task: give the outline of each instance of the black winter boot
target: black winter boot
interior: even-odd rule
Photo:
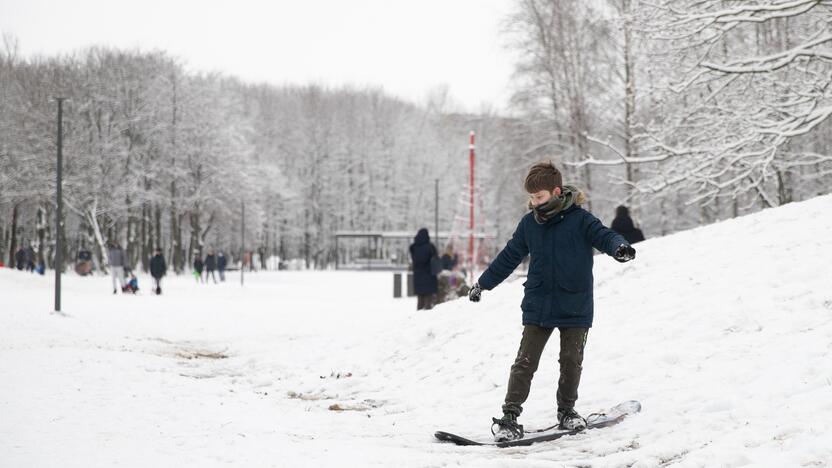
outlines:
[[[586,428],[587,426],[586,420],[582,417],[572,408],[567,409],[559,408],[557,414],[560,429],[569,430],[581,430]]]
[[[501,419],[493,418],[492,431],[495,442],[503,442],[515,440],[523,438],[524,433],[523,426],[517,423],[517,417],[512,413],[505,413]]]

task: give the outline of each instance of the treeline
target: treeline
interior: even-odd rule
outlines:
[[[186,269],[193,256],[209,246],[239,252],[243,203],[246,211],[246,245],[267,255],[303,259],[308,267],[324,268],[335,262],[334,232],[338,230],[409,230],[434,224],[434,179],[440,179],[442,229],[449,229],[460,206],[458,198],[467,180],[468,131],[477,130],[485,142],[480,151],[480,175],[498,180],[513,163],[509,149],[513,122],[486,114],[474,116],[447,113],[447,95],[439,90],[420,107],[386,95],[381,89],[323,88],[319,86],[287,87],[247,84],[228,76],[188,72],[182,63],[164,53],[93,48],[68,56],[22,59],[10,44],[0,59],[0,245],[8,260],[21,245],[33,244],[39,258],[51,268],[55,242],[56,110],[55,96],[68,97],[64,111],[64,194],[66,209],[62,226],[67,258],[72,259],[79,250],[92,249],[96,263],[102,265],[109,240],[123,244],[131,266],[147,266],[153,247],[161,247],[177,272]],[[485,204],[492,227],[500,204]],[[516,193],[509,203],[521,206]]]
[[[588,209],[609,222],[617,205],[628,205],[648,238],[831,192],[832,172],[832,34],[827,30],[832,4],[826,1],[622,0],[517,0],[505,34],[518,59],[511,85],[514,92],[511,107],[501,116],[487,110],[475,115],[456,113],[446,92],[435,91],[418,105],[389,96],[382,89],[248,84],[229,76],[193,72],[165,53],[94,48],[59,57],[19,57],[15,43],[7,39],[0,60],[0,250],[8,260],[21,244],[34,243],[39,256],[50,267],[56,227],[54,222],[56,106],[51,97],[67,96],[64,130],[66,216],[61,226],[69,259],[80,249],[94,249],[96,262],[103,262],[107,240],[119,241],[126,248],[131,266],[146,265],[153,246],[161,246],[177,272],[187,268],[193,255],[210,246],[235,254],[242,243],[242,206],[246,208],[246,248],[285,259],[301,259],[307,267],[325,268],[336,263],[335,231],[409,231],[434,226],[434,180],[440,181],[440,229],[464,234],[467,212],[468,132],[477,131],[478,230],[496,233],[499,247],[526,208],[521,182],[530,163],[550,158],[563,168],[566,181],[589,193]]]

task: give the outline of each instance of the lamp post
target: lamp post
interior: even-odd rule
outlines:
[[[62,235],[62,211],[63,207],[62,188],[62,125],[63,103],[68,98],[64,97],[57,97],[53,99],[58,102],[57,129],[57,165],[56,188],[56,242],[55,265],[55,312],[61,312],[61,277],[63,266],[63,257],[62,252],[63,248]]]
[[[469,274],[472,284],[474,281],[474,269],[476,264],[474,256],[475,252],[474,248],[475,222],[475,149],[475,133],[472,129],[470,133],[469,154],[469,177],[470,199],[469,214],[469,243],[468,247],[469,265]]]

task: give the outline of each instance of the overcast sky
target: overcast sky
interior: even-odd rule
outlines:
[[[18,38],[23,55],[64,53],[90,45],[105,45],[123,48],[162,49],[185,60],[191,69],[223,71],[249,81],[264,81],[276,84],[301,83],[379,85],[390,93],[419,103],[430,89],[445,84],[464,110],[478,111],[485,102],[503,108],[509,95],[508,82],[513,65],[499,33],[504,16],[511,10],[513,0],[240,0],[229,1],[163,0],[124,1],[114,0],[0,0],[0,31]]]

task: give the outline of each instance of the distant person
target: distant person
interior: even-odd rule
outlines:
[[[153,256],[150,262],[150,269],[151,275],[154,281],[154,293],[158,295],[162,294],[161,283],[162,278],[166,275],[167,269],[166,262],[160,248],[156,248]]]
[[[88,250],[84,249],[79,251],[77,255],[77,260],[75,266],[75,270],[77,274],[81,276],[85,276],[91,274],[93,265],[92,262],[92,253]]]
[[[26,254],[24,248],[21,246],[16,252],[14,258],[15,265],[17,269],[22,271],[25,267],[25,258]]]
[[[268,270],[267,269],[267,252],[266,248],[262,246],[258,248],[258,255],[260,264],[260,268],[264,271]]]
[[[118,242],[112,242],[108,254],[108,261],[112,278],[113,294],[117,294],[118,289],[124,290],[125,283],[124,280],[124,267],[126,263],[126,256],[124,251]]]
[[[193,274],[197,282],[203,282],[202,275],[204,265],[203,261],[201,258],[200,254],[197,254],[194,259],[193,264]]]
[[[616,216],[611,225],[611,229],[622,235],[631,245],[645,240],[643,233],[640,229],[636,228],[631,217],[630,217],[628,208],[622,205],[617,207],[616,212]]]
[[[219,251],[217,258],[217,268],[221,282],[225,282],[225,271],[227,267],[227,259],[222,251]]]
[[[35,272],[35,252],[33,247],[30,243],[25,250],[25,265],[26,271],[31,272]]]
[[[417,310],[431,310],[434,304],[434,297],[438,291],[438,285],[436,273],[432,272],[431,264],[433,258],[437,256],[437,249],[430,241],[428,230],[422,227],[417,233],[414,239],[414,243],[409,248],[412,261],[414,290],[417,295]]]
[[[441,258],[443,270],[453,271],[458,263],[458,257],[453,248],[453,244],[448,244],[446,248],[444,253]]]
[[[246,265],[250,269],[248,270],[254,273],[255,269],[253,261],[253,252],[251,251],[247,251],[244,253],[243,260],[243,268],[244,270]]]
[[[215,275],[216,266],[216,257],[214,253],[213,249],[209,249],[204,262],[205,274],[205,281],[207,283],[209,274],[215,285],[217,282]]]
[[[131,272],[129,275],[129,279],[127,283],[123,286],[122,291],[124,293],[129,293],[136,294],[139,290],[138,281],[136,276]]]
[[[40,275],[45,275],[45,266],[43,262],[41,261],[40,261],[35,268],[35,272],[39,274]]]

